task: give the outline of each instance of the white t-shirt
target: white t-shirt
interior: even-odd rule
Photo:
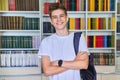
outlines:
[[[62,59],[63,60],[72,60],[74,59],[76,55],[75,54],[73,43],[73,41],[74,33],[71,33],[67,36],[59,36],[55,34],[51,35],[52,36],[46,37],[46,38],[42,40],[39,50],[38,56],[41,57],[39,56],[45,55],[49,56],[51,61]],[[81,80],[80,75],[80,74],[79,70],[68,70],[62,73],[51,76],[50,75],[50,80]],[[83,34],[82,34],[80,39],[79,46],[79,51],[87,51],[88,53],[88,50],[85,39],[84,38]]]

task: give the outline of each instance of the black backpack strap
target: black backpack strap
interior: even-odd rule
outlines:
[[[92,58],[93,60],[91,53],[89,56],[89,62],[88,69],[87,70],[83,69],[80,70],[80,74],[82,79],[85,80],[96,80],[96,74],[97,76],[95,68],[92,62]],[[79,43],[82,32],[75,32],[74,34],[74,38],[73,43],[76,56],[77,55],[79,47]]]
[[[74,34],[74,38],[73,43],[76,56],[77,55],[79,47],[79,42],[82,32],[75,32]]]

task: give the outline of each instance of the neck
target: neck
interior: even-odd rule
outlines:
[[[69,35],[69,31],[67,30],[62,31],[64,30],[59,31],[61,30],[57,31],[56,30],[56,34],[59,36],[65,36]]]

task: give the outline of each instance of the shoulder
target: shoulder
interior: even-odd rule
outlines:
[[[42,43],[44,43],[52,41],[54,38],[55,40],[55,34],[53,34],[49,36],[44,38],[42,41]]]

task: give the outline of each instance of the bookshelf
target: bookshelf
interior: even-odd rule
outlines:
[[[15,78],[20,78],[24,80],[28,79],[31,80],[30,76],[37,80],[41,80],[41,70],[40,61],[37,55],[39,47],[41,40],[41,18],[41,9],[40,4],[41,6],[41,1],[39,0],[0,0],[0,80],[15,80]]]

